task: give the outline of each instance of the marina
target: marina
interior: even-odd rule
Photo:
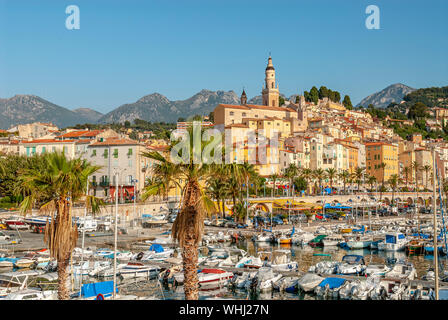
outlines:
[[[434,289],[433,254],[428,250],[417,251],[405,249],[413,243],[417,229],[431,231],[431,224],[403,217],[389,219],[386,227],[381,221],[359,223],[355,225],[344,223],[319,223],[313,226],[301,225],[283,226],[263,231],[207,226],[199,251],[199,299],[293,299],[302,300],[329,299],[378,300],[433,299]],[[114,271],[117,291],[114,299],[184,299],[182,263],[179,249],[170,237],[170,224],[157,227],[129,231],[120,235],[117,244],[117,265],[114,270],[113,233],[88,231],[101,236],[90,236],[85,231],[84,248],[76,247],[68,267],[70,295],[71,299],[112,299]],[[20,243],[5,245],[1,248],[0,265],[1,299],[54,299],[57,286],[57,264],[51,260],[42,240],[43,236],[30,230],[12,230],[2,232],[12,238],[20,236]],[[447,261],[442,240],[439,259],[440,269],[440,290],[448,289],[448,273],[445,269]],[[84,293],[92,284],[97,284],[100,291],[94,297]],[[432,239],[427,235],[426,244]]]

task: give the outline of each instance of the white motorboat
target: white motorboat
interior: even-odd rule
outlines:
[[[248,256],[244,256],[246,257],[242,257],[235,265],[235,268],[259,268],[263,265],[263,261],[258,257]]]
[[[391,270],[391,268],[386,265],[378,264],[369,264],[364,270],[364,274],[368,276],[384,276],[385,274]]]
[[[417,276],[417,272],[413,264],[409,262],[401,261],[397,263],[396,263],[390,271],[385,274],[385,278],[396,279],[403,279],[414,280]]]
[[[297,291],[298,289],[298,277],[283,277],[278,280],[273,282],[272,283],[273,289],[282,292],[284,291],[288,293],[293,293]]]
[[[275,274],[272,269],[273,268],[267,267],[261,267],[258,271],[255,278],[257,283],[256,290],[258,293],[263,292],[267,292],[272,291],[273,287],[273,283],[279,280],[282,276],[281,274]]]
[[[15,267],[20,268],[28,268],[35,264],[35,261],[31,259],[23,257],[25,258],[23,258],[18,259],[15,263]]]
[[[325,247],[338,246],[340,242],[344,241],[344,238],[340,235],[329,235],[323,239],[322,242],[324,246]]]
[[[26,289],[22,290],[19,290],[9,294],[4,297],[4,300],[56,300],[57,298],[57,291],[55,290],[46,290],[44,291],[32,289]]]
[[[233,278],[234,274],[218,268],[204,268],[198,272],[198,281],[201,288],[213,288],[225,285]],[[184,275],[183,271],[175,274],[174,275],[175,280],[178,284],[182,284],[184,281]]]
[[[158,274],[160,270],[160,268],[156,266],[146,265],[145,265],[141,263],[132,263],[130,262],[124,266],[120,268],[120,275],[125,279],[132,278],[145,277],[150,279],[155,278]]]
[[[306,273],[305,275],[298,280],[298,287],[305,292],[311,292],[321,283],[324,278],[319,276],[319,275],[312,273]]]
[[[255,234],[252,238],[252,241],[257,242],[273,242],[273,237],[272,233],[267,233],[263,232],[263,233],[256,235]]]
[[[26,289],[28,284],[31,280],[36,278],[36,276],[43,274],[43,271],[29,270],[22,270],[24,271],[19,271],[3,273],[0,274],[0,296],[5,296],[10,293],[15,291],[20,290]]]
[[[391,251],[399,251],[404,250],[408,241],[406,238],[405,234],[404,234],[400,232],[393,232],[389,233],[385,233],[385,239],[383,242],[379,242],[378,245],[378,250]]]
[[[340,274],[349,275],[359,275],[363,273],[365,268],[366,268],[363,256],[357,255],[345,255],[342,259],[341,263],[337,265],[336,269],[336,273]]]
[[[251,284],[250,283],[255,276],[256,276],[257,272],[244,272],[240,275],[235,274],[231,281],[230,281],[232,286],[238,289],[242,289],[246,287],[247,284]]]
[[[104,270],[109,268],[111,266],[111,262],[109,261],[88,261],[88,263],[92,263],[93,264],[88,264],[89,268],[88,275],[91,276],[95,276],[100,272]],[[83,276],[85,273],[84,268],[80,266],[79,271],[80,272],[82,272]],[[74,271],[77,269],[73,268]]]

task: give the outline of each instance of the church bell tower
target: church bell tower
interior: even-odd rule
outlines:
[[[278,85],[275,80],[275,69],[273,65],[271,55],[268,59],[268,64],[265,71],[265,82],[264,86],[262,90],[262,95],[263,105],[268,106],[279,107],[279,92]]]

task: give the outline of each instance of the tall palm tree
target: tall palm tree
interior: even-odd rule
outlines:
[[[225,182],[222,178],[215,176],[211,177],[207,180],[207,188],[206,190],[207,194],[217,202],[217,207],[218,207],[217,211],[221,211],[219,209],[221,206],[221,210],[222,218],[225,218],[225,198],[227,194],[227,193]]]
[[[408,166],[406,167],[404,167],[403,170],[405,178],[406,188],[408,187],[408,181],[409,181],[408,179],[409,175],[412,171],[412,167]]]
[[[372,191],[373,190],[373,186],[377,180],[375,176],[369,176],[367,180],[367,182],[370,186],[370,190]]]
[[[160,166],[173,166],[170,170],[173,173],[165,186],[160,185],[148,186],[145,191],[147,195],[156,191],[158,187],[166,188],[177,183],[179,179],[186,182],[182,189],[180,211],[175,220],[172,226],[172,237],[177,240],[182,251],[182,256],[184,276],[184,286],[185,298],[188,300],[197,300],[199,296],[198,293],[198,278],[197,274],[198,260],[198,247],[203,234],[204,223],[203,222],[205,215],[216,211],[216,207],[207,195],[205,191],[206,181],[214,174],[213,166],[203,163],[194,163],[194,155],[198,150],[193,151],[193,130],[189,128],[189,147],[186,152],[189,152],[188,161],[175,163],[171,157],[164,157],[160,158],[157,153],[151,152],[143,154],[147,157],[158,161],[156,168]],[[202,154],[204,147],[211,142],[201,142],[200,154]],[[186,155],[182,153],[186,151],[181,149],[176,154],[181,158]],[[172,152],[174,146],[178,143],[174,142],[170,147]],[[155,172],[161,172],[156,169]]]
[[[428,189],[429,173],[432,168],[432,166],[431,166],[427,164],[428,165],[425,165],[421,168],[424,170],[425,174],[426,183],[425,184],[426,189]]]
[[[318,188],[317,186],[316,191],[317,193],[317,189],[322,189],[322,181],[325,177],[325,173],[323,169],[319,168],[315,170],[314,169],[313,176],[318,184]]]
[[[72,221],[72,208],[74,203],[84,198],[85,203],[94,213],[99,210],[101,202],[97,199],[86,194],[88,177],[100,168],[91,165],[85,160],[78,159],[68,160],[63,153],[48,153],[43,158],[45,169],[24,169],[18,177],[19,183],[16,190],[18,194],[23,194],[24,198],[20,205],[21,212],[25,214],[30,212],[34,204],[38,205],[40,211],[50,213],[51,221],[47,220],[44,239],[48,246],[51,257],[57,259],[58,271],[58,300],[69,300],[69,294],[67,286],[67,268],[71,254],[77,242],[78,236],[77,226]]]
[[[329,168],[324,171],[326,171],[326,175],[329,180],[331,190],[332,188],[333,190],[333,182],[337,175],[337,172],[335,168]]]
[[[354,171],[353,176],[358,186],[358,193],[360,189],[360,183],[361,185],[364,176],[365,168],[361,167],[356,167],[355,172]]]
[[[411,167],[413,168],[415,175],[415,182],[416,190],[418,193],[418,172],[420,169],[420,165],[416,162],[418,161],[413,161]]]
[[[313,172],[312,170],[308,168],[304,168],[301,173],[301,175],[306,181],[308,186],[309,185],[310,185],[312,178]]]
[[[379,201],[381,201],[382,197],[382,194],[385,187],[384,186],[385,180],[384,182],[385,178],[385,170],[387,166],[387,164],[383,162],[383,163],[380,164],[379,167],[380,168],[382,173],[382,177],[380,193],[380,197]]]
[[[402,183],[402,181],[400,177],[396,174],[392,174],[388,180],[388,182],[392,190],[392,206],[394,203],[394,195],[397,188],[400,183]]]
[[[284,175],[288,180],[289,182],[289,192],[291,195],[293,181],[298,174],[299,172],[299,168],[294,164],[290,164],[288,168],[286,168]]]
[[[344,195],[346,192],[346,185],[350,176],[350,174],[348,170],[342,170],[338,175],[338,176],[343,183],[343,185]]]

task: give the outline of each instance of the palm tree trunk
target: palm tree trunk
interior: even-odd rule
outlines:
[[[58,299],[61,300],[69,300],[69,294],[67,286],[67,278],[68,280],[67,268],[69,260],[67,259],[63,259],[59,260],[58,258],[57,262],[58,282]]]
[[[190,236],[189,239],[185,239],[185,241],[182,250],[183,265],[184,275],[184,284],[185,300],[198,300],[199,296],[198,287],[199,289],[197,272],[198,258],[198,247],[195,243],[194,237]]]

